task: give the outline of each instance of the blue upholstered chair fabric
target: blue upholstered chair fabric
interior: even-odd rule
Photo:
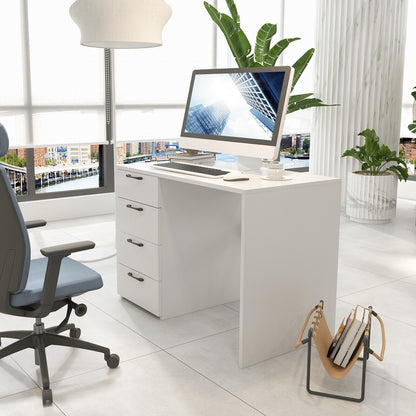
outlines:
[[[55,297],[57,299],[73,296],[101,288],[103,285],[101,277],[98,273],[86,266],[70,258],[66,257],[62,261],[59,273],[58,282]],[[41,297],[48,259],[44,258],[40,258],[31,261],[28,278],[25,288],[21,291],[10,296],[10,301],[11,305],[17,307],[39,303]]]

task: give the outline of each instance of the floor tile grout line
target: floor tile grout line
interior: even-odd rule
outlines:
[[[35,387],[30,389],[6,395],[0,398],[0,404],[2,400],[15,396],[19,395],[23,393],[31,391],[40,390],[39,387]],[[52,402],[52,405],[57,408],[58,411],[62,413],[63,416],[69,416],[59,408],[60,407],[56,405],[55,402]]]
[[[391,320],[411,327],[415,329],[416,325],[410,323],[393,317],[389,315],[381,314],[382,318],[387,318]],[[338,299],[336,300],[345,303],[349,305],[355,305],[357,304],[353,303],[340,299]],[[376,310],[375,312],[377,312]]]
[[[237,330],[240,327],[236,327],[232,328],[215,333],[204,336],[203,337],[191,340],[178,344],[177,344],[163,348],[161,350],[167,352],[167,350],[187,345],[192,343],[210,338],[215,336],[220,335]]]
[[[378,374],[371,369],[371,367],[367,366],[367,371],[372,374],[372,375],[377,377],[388,382],[406,390],[412,393],[416,394],[416,390],[413,390],[410,388],[401,384],[394,380],[392,380]]]
[[[84,372],[76,374],[74,374],[70,376],[56,380],[50,383],[51,384],[51,388],[56,384],[58,384],[64,382],[68,380],[89,374],[107,369],[109,368],[105,365],[101,367],[97,368],[88,370]],[[150,352],[139,356],[129,358],[125,360],[120,360],[120,365],[131,361],[138,360],[145,357],[162,352],[162,349],[157,351]],[[117,369],[113,369],[116,370],[117,372]]]
[[[397,283],[404,279],[414,276],[415,275],[410,275],[410,276],[394,279],[393,279],[388,282],[381,283],[361,289],[351,293],[342,295],[341,296],[337,296],[337,300],[347,296],[353,295],[358,293],[367,291],[368,290],[384,286],[387,286],[391,284]],[[412,283],[408,282],[410,283],[408,284],[414,284]]]
[[[192,342],[200,340],[219,334],[234,330],[239,328],[239,326],[217,332],[187,341],[183,343],[172,345],[165,347],[159,345],[152,341],[148,338],[118,319],[103,310],[98,306],[87,299],[83,299],[91,304],[105,314],[113,319],[120,324],[124,326],[150,343],[158,348],[162,351]],[[237,313],[239,312],[231,308],[227,308]],[[224,304],[219,306],[225,306]]]
[[[222,304],[222,306],[227,307],[227,308],[232,310],[238,313],[239,313],[239,310],[237,310],[234,308],[230,306],[226,303],[224,304]]]
[[[260,414],[264,416],[268,416],[267,415],[246,401],[236,395],[210,378],[191,366],[179,358],[167,351],[163,351],[171,357],[184,365],[190,369],[194,372],[198,374],[202,377],[218,387],[246,405],[256,411]]]

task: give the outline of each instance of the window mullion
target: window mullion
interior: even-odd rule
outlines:
[[[28,5],[27,0],[21,0],[21,19],[22,41],[23,82],[24,101],[24,105],[26,109],[26,114],[27,118],[26,127],[28,141],[27,145],[34,145],[33,128],[32,105],[32,97],[31,74],[30,54],[29,31]]]

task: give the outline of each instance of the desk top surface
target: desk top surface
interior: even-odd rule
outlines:
[[[336,178],[315,175],[305,172],[296,172],[286,171],[285,176],[291,178],[288,180],[271,180],[263,179],[259,171],[244,172],[244,175],[251,179],[244,181],[224,181],[223,178],[207,178],[183,173],[164,170],[153,167],[153,163],[136,162],[131,164],[125,164],[117,165],[117,169],[144,174],[164,179],[177,181],[225,191],[243,194],[248,193],[270,191],[275,191],[280,188],[284,188],[296,186],[308,186],[306,185],[340,182],[340,179]],[[227,169],[227,166],[214,166],[223,169]],[[233,166],[228,169],[234,171]]]

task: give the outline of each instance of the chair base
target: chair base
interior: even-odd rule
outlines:
[[[43,324],[40,318],[36,318],[33,331],[8,331],[0,332],[0,338],[12,338],[18,340],[0,350],[0,359],[25,349],[30,348],[34,349],[35,355],[35,364],[40,366],[42,382],[42,396],[44,405],[48,405],[52,403],[52,392],[50,388],[49,376],[46,355],[46,347],[53,345],[57,345],[77,348],[99,352],[104,354],[104,358],[110,368],[116,368],[119,363],[119,357],[115,354],[111,354],[108,348],[78,339],[80,335],[80,329],[76,328],[74,324],[65,324],[45,329]],[[59,335],[62,331],[70,330],[70,337]]]

